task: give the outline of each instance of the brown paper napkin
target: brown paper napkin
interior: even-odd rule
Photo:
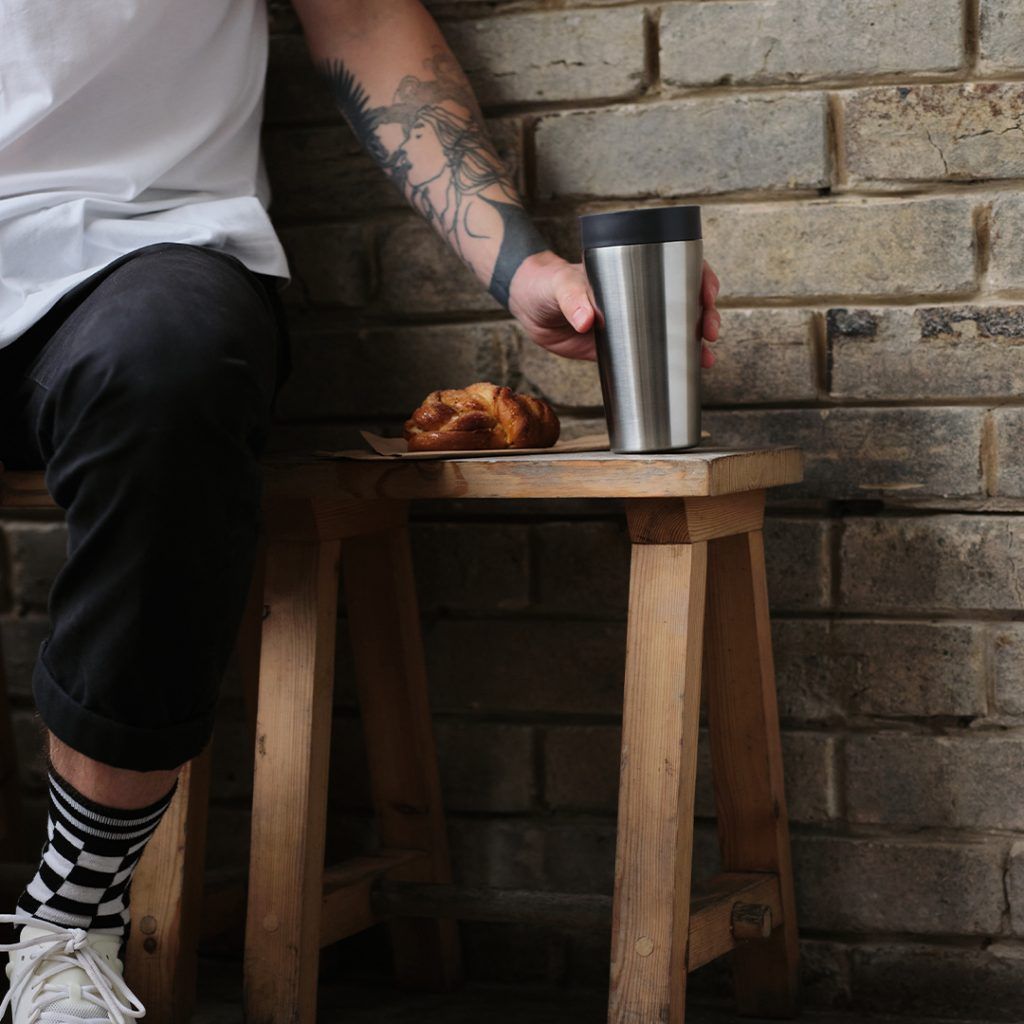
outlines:
[[[546,448],[452,451],[408,452],[406,439],[399,437],[383,437],[367,431],[359,431],[373,450],[315,451],[315,456],[330,459],[361,459],[365,460],[469,458],[474,457],[514,457],[520,455],[547,453],[568,453],[609,450],[609,439],[606,433],[586,435],[572,440],[560,440],[554,445]]]

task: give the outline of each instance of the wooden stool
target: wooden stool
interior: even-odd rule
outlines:
[[[246,947],[246,1013],[249,1024],[313,1024],[319,947],[386,920],[390,926],[398,978],[403,985],[448,989],[461,979],[456,919],[558,921],[611,927],[612,955],[608,1021],[612,1024],[683,1024],[687,973],[731,950],[740,1012],[786,1018],[796,1010],[798,946],[770,635],[762,532],[765,488],[800,480],[802,461],[797,449],[628,456],[600,453],[465,458],[440,461],[280,461],[267,466],[267,553]],[[625,498],[632,552],[614,896],[464,890],[452,885],[407,529],[407,502],[419,498]],[[339,571],[343,574],[381,850],[323,872],[334,657],[334,630]],[[702,659],[708,685],[708,712],[723,873],[691,889],[691,852]]]
[[[187,1024],[194,1004],[209,778],[209,753],[205,753],[183,771],[176,796],[139,864],[132,888],[132,928],[126,960],[128,982],[147,1008],[146,1021],[155,1024]],[[21,831],[21,807],[17,790],[17,774],[2,662],[0,657],[0,858],[9,862],[25,855],[25,843]],[[42,473],[0,472],[0,509],[52,510],[57,508],[44,486]],[[20,888],[31,876],[37,866],[33,863],[9,868],[3,874]],[[5,896],[15,900],[17,894],[5,892]],[[13,912],[13,902],[5,912]]]

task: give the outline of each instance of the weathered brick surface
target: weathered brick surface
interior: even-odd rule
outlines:
[[[846,699],[844,690],[836,684],[831,660],[829,622],[817,619],[791,619],[776,618],[772,625],[773,648],[779,711],[783,720],[814,721],[838,720],[844,714]]]
[[[293,284],[288,289],[290,301],[356,307],[367,305],[370,295],[370,251],[371,239],[365,227],[360,225],[319,225],[315,227],[295,227],[280,231],[280,238],[287,251]]]
[[[1024,716],[1024,624],[1004,623],[992,628],[992,643],[993,685],[996,710],[1009,715]]]
[[[999,931],[1006,903],[1003,887],[1004,844],[999,841],[964,843],[896,839],[887,837],[855,838],[803,835],[794,836],[793,845],[799,919],[803,928],[831,931],[969,935],[993,934]]]
[[[846,807],[850,821],[866,824],[911,827],[929,826],[950,828],[1019,830],[1024,828],[1024,809],[1015,795],[1019,790],[1018,774],[1024,758],[1024,739],[980,734],[965,736],[927,736],[887,733],[847,737],[845,748]]]
[[[501,612],[523,609],[529,604],[529,550],[527,528],[516,524],[421,523],[411,526],[411,537],[420,606],[423,611]]]
[[[1024,599],[1024,519],[1010,516],[971,517],[960,514],[934,517],[847,519],[841,540],[840,608],[850,611],[890,611],[895,613],[943,610],[1018,611]]]
[[[958,67],[963,60],[961,6],[954,0],[863,0],[855,4],[820,3],[816,0],[722,0],[702,3],[672,3],[663,7],[661,25],[661,66],[663,79],[668,86],[710,85],[721,82],[773,83],[889,73],[899,71],[946,71]]]
[[[544,802],[548,807],[558,810],[597,811],[614,814],[617,808],[619,785],[619,757],[621,746],[621,726],[594,725],[590,726],[553,726],[544,731]]]
[[[511,325],[502,322],[489,324],[368,330],[354,335],[311,333],[293,337],[294,368],[291,376],[282,390],[278,404],[279,414],[286,418],[305,418],[313,416],[409,416],[429,392],[443,386],[460,387],[486,379],[498,384],[515,382],[514,356],[518,349],[519,335]]]
[[[452,20],[443,23],[443,30],[483,105],[560,100],[582,101],[600,98],[621,98],[637,94],[644,87],[645,67],[644,10],[638,6],[619,9],[561,11],[515,14],[500,18]]]
[[[834,736],[815,732],[791,732],[783,734],[784,777],[787,808],[790,819],[795,822],[824,824],[836,818],[839,812],[836,766],[836,740]]]
[[[980,624],[839,620],[832,624],[828,676],[830,686],[845,695],[850,715],[894,717],[975,716],[986,713],[985,688],[988,640]]]
[[[625,624],[562,621],[490,621],[438,622],[426,631],[427,656],[433,706],[436,710],[472,712],[519,711],[541,714],[551,712],[621,714],[625,658]]]
[[[826,106],[822,95],[801,94],[767,98],[727,97],[549,115],[541,118],[536,128],[537,188],[541,197],[580,196],[677,196],[695,192],[720,193],[751,189],[817,188],[829,182],[829,161],[825,135]]]
[[[1014,0],[980,0],[980,67],[986,72],[1012,71],[1017,73],[1024,64],[1024,9]]]
[[[770,605],[776,611],[824,610],[831,606],[832,598],[831,525],[828,521],[799,518],[768,518],[764,529]]]
[[[768,205],[710,206],[703,210],[705,253],[723,282],[722,296],[734,301],[759,298],[846,295],[898,296],[905,293],[950,294],[970,289],[975,283],[975,241],[971,203],[959,197],[909,201],[880,200]]]
[[[45,611],[53,579],[66,560],[67,530],[63,523],[6,522],[3,526],[11,575],[10,587],[13,601],[20,609]]]
[[[536,577],[536,606],[546,612],[624,619],[627,607],[630,565],[630,544],[624,518],[615,522],[567,522],[538,525],[532,529]]]
[[[829,363],[829,391],[833,397],[860,400],[904,400],[949,398],[1016,397],[1024,392],[1024,306],[1003,305],[999,306],[949,306],[909,309],[887,308],[831,309],[826,316]]]
[[[496,311],[501,308],[473,273],[440,237],[433,228],[420,218],[411,218],[388,226],[382,234],[379,251],[381,282],[379,303],[387,313],[401,315],[429,314],[471,310]]]
[[[806,453],[805,481],[777,493],[831,499],[878,496],[980,496],[983,492],[980,457],[985,410],[973,408],[907,408],[835,409],[791,409],[764,411],[733,410],[705,413],[704,424],[716,446],[729,447],[796,445]]]
[[[984,626],[977,624],[852,620],[778,619],[772,624],[780,711],[784,720],[837,722],[849,716],[912,717],[961,717],[985,715],[987,708],[985,691],[989,638]],[[1007,652],[1007,670],[1012,670],[1013,651]]]
[[[1024,199],[1014,191],[996,196],[991,205],[991,254],[989,270],[989,283],[993,289],[1024,289],[1024,265],[1019,257],[1024,241]]]
[[[1015,498],[1024,497],[1024,409],[1018,407],[993,410],[992,416],[996,448],[996,468],[993,489],[995,494]]]
[[[1012,929],[1017,936],[1024,936],[1024,841],[1017,840],[1013,845],[1010,852],[1007,883],[1008,895],[1010,903]]]
[[[985,83],[942,85],[887,86],[853,92],[844,96],[845,143],[850,177],[855,181],[943,180],[1016,178],[1024,175],[1024,148],[1020,144],[1020,123],[1024,113],[1024,86],[1019,83]]]
[[[48,619],[44,615],[36,614],[22,617],[8,616],[0,617],[0,644],[3,656],[3,667],[8,695],[26,697],[31,693],[31,677],[39,648],[49,629]]]
[[[806,311],[790,309],[731,310],[723,310],[721,334],[714,347],[716,361],[713,372],[705,373],[702,379],[704,404],[712,406],[725,405],[732,406],[763,402],[777,403],[810,401],[817,397],[816,357],[811,332],[811,317]]]
[[[997,941],[979,948],[976,942],[960,943],[946,947],[934,944],[922,945],[893,941],[859,944],[850,951],[852,981],[856,1005],[868,1012],[958,1019],[1015,1022],[1020,1019],[1020,1008],[1024,1003],[1024,965],[1018,944]]]
[[[523,376],[523,383],[527,390],[544,398],[559,409],[589,409],[603,406],[603,401],[597,363],[589,360],[567,360],[540,347],[529,338],[524,336],[520,347],[520,364]]]
[[[435,725],[444,807],[451,811],[506,813],[529,811],[534,805],[537,787],[534,770],[534,731],[532,727],[518,724],[442,720]]]

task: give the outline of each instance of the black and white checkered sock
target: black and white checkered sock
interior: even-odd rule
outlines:
[[[146,845],[170,803],[177,785],[158,802],[139,810],[124,810],[105,807],[82,796],[51,767],[49,775],[49,807],[48,840],[44,847],[39,870],[18,901],[18,912],[63,927],[102,931],[123,936],[127,935],[129,920],[129,890],[136,866]]]

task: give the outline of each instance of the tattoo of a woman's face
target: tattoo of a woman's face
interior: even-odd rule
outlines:
[[[365,88],[340,60],[321,61],[320,69],[330,82],[336,101],[360,142],[389,175],[415,209],[427,219],[471,267],[490,278],[490,293],[503,305],[507,305],[509,287],[516,270],[527,256],[548,248],[523,208],[512,179],[487,137],[473,95],[452,55],[439,51],[424,64],[429,77],[405,76],[388,104],[373,107]]]

